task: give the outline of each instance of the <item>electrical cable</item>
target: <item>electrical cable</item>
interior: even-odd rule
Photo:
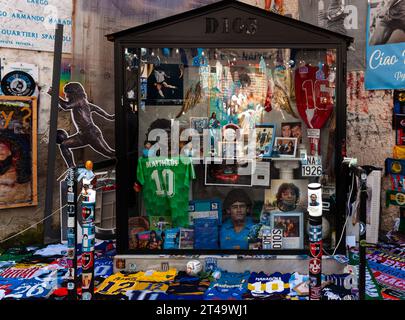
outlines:
[[[67,206],[67,204],[63,206],[54,211],[52,214],[41,220],[37,222],[23,230],[14,235],[2,240],[0,240],[0,244],[12,239],[22,234],[28,230],[43,222],[51,217]],[[42,208],[38,208],[33,214],[34,215],[40,211],[41,209]],[[79,194],[77,198],[77,201],[79,201],[81,194]],[[100,189],[102,189],[102,187],[100,187],[95,189],[96,191]]]
[[[333,252],[333,256],[334,256],[340,244],[343,237],[344,232],[348,221],[351,215],[350,205],[350,201],[354,187],[355,174],[352,177],[352,183],[348,199],[346,208],[348,213],[346,213],[347,217],[346,216],[346,220],[342,229],[342,232],[339,240],[337,245],[336,245],[334,250]]]

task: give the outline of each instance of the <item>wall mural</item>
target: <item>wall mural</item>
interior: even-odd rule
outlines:
[[[111,158],[115,156],[115,150],[111,148],[105,140],[102,132],[98,126],[93,122],[93,112],[111,122],[115,119],[115,115],[110,115],[100,107],[87,101],[87,93],[81,84],[77,82],[70,82],[65,85],[63,90],[66,98],[59,98],[59,107],[61,111],[70,111],[72,120],[77,132],[70,136],[65,129],[58,129],[57,134],[57,143],[59,146],[61,154],[68,168],[77,166],[76,165],[72,150],[83,148],[88,146],[98,153],[107,158]]]
[[[365,61],[364,59],[366,47],[366,39],[365,28],[367,12],[367,1],[363,0],[299,0],[299,19],[305,22],[310,23],[329,30],[350,36],[354,38],[354,43],[349,47],[348,60],[348,70],[365,70]]]
[[[37,204],[37,162],[36,117],[37,111],[36,98],[26,97],[22,97],[0,96],[0,209],[29,206],[33,206]]]

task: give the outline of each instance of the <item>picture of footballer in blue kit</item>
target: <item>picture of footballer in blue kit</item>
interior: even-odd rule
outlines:
[[[229,192],[224,201],[223,207],[224,209],[224,214],[227,218],[221,226],[220,237],[220,249],[248,250],[248,238],[250,229],[254,224],[252,218],[248,216],[252,208],[252,201],[243,189],[234,189]]]

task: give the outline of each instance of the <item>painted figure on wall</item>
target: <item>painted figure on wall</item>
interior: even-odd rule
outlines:
[[[67,132],[62,129],[58,129],[57,136],[57,142],[60,148],[61,154],[68,167],[72,167],[76,166],[72,150],[86,147],[87,146],[91,147],[93,150],[107,158],[111,158],[115,156],[115,150],[111,148],[105,140],[102,132],[98,126],[94,123],[92,114],[96,113],[105,119],[111,121],[115,120],[115,115],[111,115],[98,106],[87,101],[87,95],[82,85],[76,82],[69,82],[64,88],[66,99],[59,98],[59,106],[62,111],[71,111],[71,117],[77,131],[75,134],[69,136]]]
[[[15,134],[8,130],[2,130],[0,136],[0,207],[9,204],[16,204],[20,202],[25,202],[30,199],[32,190],[31,187],[32,174],[31,169],[31,159],[30,155],[29,144],[23,137],[19,137]]]

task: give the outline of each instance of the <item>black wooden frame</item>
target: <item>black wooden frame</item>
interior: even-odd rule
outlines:
[[[307,254],[307,250],[264,250],[257,251],[251,250],[163,250],[159,251],[145,250],[129,250],[128,225],[128,205],[129,195],[133,190],[128,175],[129,171],[136,172],[136,164],[138,157],[138,151],[128,153],[128,112],[126,107],[129,103],[124,93],[124,48],[191,48],[202,47],[206,48],[269,49],[281,48],[296,49],[335,49],[337,58],[336,117],[335,161],[337,214],[336,219],[336,235],[340,236],[345,218],[345,191],[343,178],[339,174],[344,155],[346,136],[346,79],[347,49],[353,38],[333,32],[293,19],[263,10],[235,0],[224,0],[213,4],[113,34],[107,35],[107,39],[114,42],[115,80],[115,142],[117,163],[116,170],[117,188],[116,192],[117,232],[117,253],[122,254],[151,254],[155,255],[168,254],[178,255],[197,254],[215,254],[250,255],[259,254],[282,255],[302,255]],[[206,30],[202,25],[196,33],[194,26],[204,23],[204,18],[212,14],[221,17],[226,16],[231,21],[242,16],[257,19],[258,25],[274,25],[274,32],[265,35],[261,33],[251,35],[226,33],[216,34],[206,34]],[[346,245],[342,244],[337,249],[338,253],[343,253]],[[138,89],[138,107],[140,100],[140,94]],[[281,41],[279,31],[283,32]],[[165,31],[171,32],[165,35]],[[140,119],[136,116],[138,123]]]

